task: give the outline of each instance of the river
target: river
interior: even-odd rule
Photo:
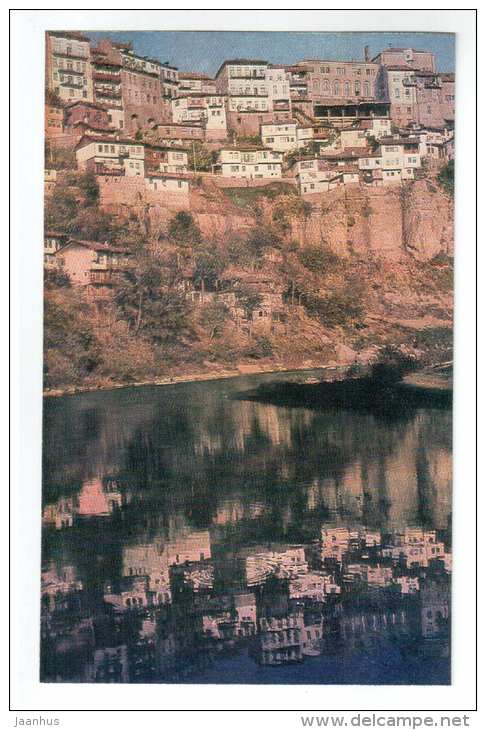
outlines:
[[[450,680],[451,467],[452,413],[448,408],[420,408],[384,414],[342,408],[281,406],[234,398],[264,382],[289,379],[293,374],[280,373],[156,387],[127,388],[44,400],[43,517],[41,637],[41,681],[54,682],[398,684],[447,684]]]

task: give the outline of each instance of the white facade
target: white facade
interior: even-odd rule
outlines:
[[[282,174],[282,153],[267,149],[245,150],[229,148],[220,150],[219,159],[222,175],[226,177],[236,177],[249,179],[256,178],[280,178]]]
[[[276,151],[285,152],[296,148],[298,143],[297,138],[297,123],[293,122],[278,124],[261,124],[261,136],[262,144]]]
[[[144,146],[142,145],[125,141],[111,140],[95,140],[84,145],[76,150],[76,158],[79,169],[86,169],[88,165],[101,172],[102,168],[115,170],[127,176],[144,176]]]
[[[227,126],[225,104],[225,97],[216,95],[211,96],[210,95],[197,97],[181,97],[172,100],[172,118],[175,123],[193,122],[201,122],[208,130],[218,130],[226,133]]]
[[[183,178],[178,178],[176,173],[171,176],[161,174],[159,175],[152,175],[149,177],[145,178],[145,184],[147,189],[155,192],[160,191],[165,191],[185,195],[189,195],[189,183],[187,179]]]

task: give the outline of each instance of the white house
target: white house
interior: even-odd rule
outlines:
[[[260,127],[261,140],[263,145],[270,148],[275,151],[286,152],[296,148],[297,146],[297,122],[286,122],[279,124],[262,124]]]
[[[97,137],[83,136],[75,148],[78,167],[82,170],[90,170],[97,174],[112,174],[144,177],[144,146],[139,142],[128,139],[115,139],[108,137]]]
[[[219,164],[221,168],[221,175],[227,177],[236,177],[248,179],[267,178],[281,178],[282,174],[282,153],[264,147],[250,146],[245,147],[226,147],[221,149],[219,155]]]
[[[366,182],[371,182],[372,175],[374,170],[381,170],[382,183],[386,184],[408,180],[413,180],[415,176],[415,170],[421,168],[420,140],[413,138],[405,138],[385,137],[380,140],[378,153],[368,154],[359,158],[359,169],[365,172],[364,178]]]
[[[161,191],[170,192],[187,196],[189,193],[189,181],[187,177],[179,173],[164,172],[156,173],[154,172],[145,178],[145,185],[147,189],[154,192]]]

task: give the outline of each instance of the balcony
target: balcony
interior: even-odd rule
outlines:
[[[59,57],[69,59],[88,61],[88,54],[84,55],[80,55],[53,50],[53,56],[55,57]]]
[[[95,174],[100,175],[122,176],[125,174],[125,170],[123,166],[111,166],[109,167],[97,162],[95,165]]]
[[[93,79],[96,83],[96,81],[113,83],[120,84],[121,80],[120,74],[112,74],[105,72],[97,71],[93,71]]]
[[[236,74],[229,74],[229,78],[232,79],[265,79],[265,72],[254,72],[252,73],[244,74],[240,73]]]
[[[101,96],[112,99],[121,99],[122,95],[121,90],[109,89],[111,90],[105,89],[100,89],[96,86],[95,91],[95,92],[97,96]]]

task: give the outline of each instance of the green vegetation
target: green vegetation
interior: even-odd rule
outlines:
[[[437,176],[437,179],[444,189],[449,195],[453,196],[454,192],[454,160],[452,159],[443,167]]]
[[[115,274],[115,284],[94,302],[90,291],[71,285],[65,274],[52,268],[45,271],[45,383],[47,388],[125,383],[218,368],[233,368],[240,362],[262,360],[300,364],[306,360],[335,359],[334,342],[341,342],[356,350],[394,341],[438,354],[452,346],[448,326],[420,331],[376,318],[376,325],[368,316],[372,311],[384,312],[384,290],[399,299],[403,295],[405,312],[391,313],[390,317],[409,319],[410,300],[426,291],[437,295],[437,305],[427,303],[427,312],[416,316],[446,317],[443,304],[452,289],[452,260],[443,253],[428,262],[413,261],[398,270],[373,257],[370,251],[361,257],[349,247],[345,257],[338,255],[327,242],[325,228],[315,228],[320,216],[333,216],[333,208],[319,210],[297,196],[294,186],[276,182],[257,188],[228,189],[214,198],[224,196],[245,210],[243,215],[221,202],[221,213],[233,215],[235,225],[211,228],[203,214],[181,210],[159,220],[141,205],[113,214],[100,209],[96,177],[64,168],[52,193],[46,200],[45,214],[46,226],[77,238],[122,245],[131,251],[132,266]],[[265,301],[265,310],[273,300],[278,303],[266,318],[255,316]],[[355,225],[358,212],[344,218],[348,226]],[[310,240],[307,231],[318,237]]]
[[[211,172],[213,164],[216,162],[216,154],[200,141],[194,141],[189,149],[188,164],[190,171],[200,171]]]
[[[271,201],[282,195],[293,196],[297,196],[298,194],[295,186],[288,183],[271,183],[264,186],[254,187],[230,188],[225,191],[228,198],[236,205],[241,208],[247,208],[253,211],[255,206],[260,200],[264,199]]]

